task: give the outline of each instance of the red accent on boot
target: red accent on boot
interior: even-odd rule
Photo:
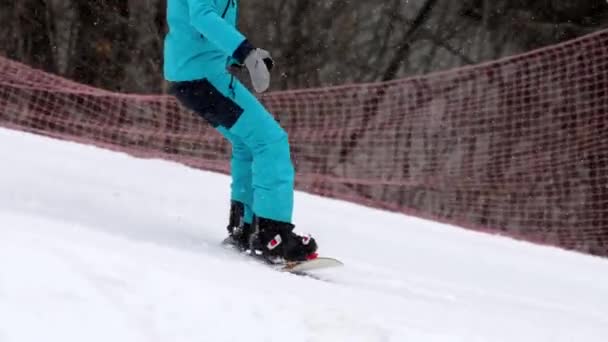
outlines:
[[[268,250],[274,250],[278,245],[282,243],[282,239],[280,235],[277,234],[274,239],[271,240],[267,245]]]
[[[312,253],[307,256],[307,260],[313,260],[317,258],[318,258],[318,253]]]
[[[306,235],[302,236],[302,242],[304,245],[308,245],[310,242],[311,236],[309,235]]]

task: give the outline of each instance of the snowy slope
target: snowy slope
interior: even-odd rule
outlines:
[[[528,244],[303,194],[297,194],[295,220],[300,230],[311,232],[319,239],[322,254],[337,256],[346,262],[345,268],[321,271],[322,281],[276,272],[217,247],[225,232],[229,178],[163,161],[135,159],[122,154],[0,129],[0,341],[59,341],[63,342],[102,341],[462,341],[608,341],[608,260]]]

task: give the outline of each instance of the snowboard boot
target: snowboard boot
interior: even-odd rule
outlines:
[[[294,225],[289,223],[281,222],[263,218],[254,217],[254,230],[256,235],[251,239],[253,247],[256,251],[261,251],[263,256],[269,261],[273,263],[278,263],[294,261],[301,261],[310,260],[316,258],[317,242],[309,235],[299,235],[293,232]]]
[[[244,222],[244,207],[243,203],[235,201],[231,201],[229,220],[227,228],[229,235],[224,241],[224,244],[235,248],[240,251],[245,251],[250,249],[250,238],[252,230],[250,224]]]

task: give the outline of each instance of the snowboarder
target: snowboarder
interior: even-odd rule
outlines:
[[[287,134],[254,95],[228,71],[232,65],[244,66],[248,70],[255,92],[262,93],[268,89],[273,61],[267,51],[255,47],[236,28],[238,0],[168,0],[167,19],[169,31],[165,38],[164,55],[164,76],[171,84],[170,91],[181,104],[197,113],[220,132],[232,144],[231,169],[231,199],[227,242],[243,250],[255,250],[270,258],[280,258],[290,261],[306,260],[316,257],[317,243],[312,237],[295,234],[292,222],[294,174]]]

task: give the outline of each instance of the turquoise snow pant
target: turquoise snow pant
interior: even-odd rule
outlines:
[[[177,82],[172,85],[171,91],[182,104],[200,115],[218,130],[232,145],[231,168],[231,200],[243,203],[245,207],[245,222],[251,223],[253,215],[278,221],[291,223],[293,207],[294,170],[291,159],[287,133],[249,90],[230,74],[226,72],[215,76],[193,81]]]

